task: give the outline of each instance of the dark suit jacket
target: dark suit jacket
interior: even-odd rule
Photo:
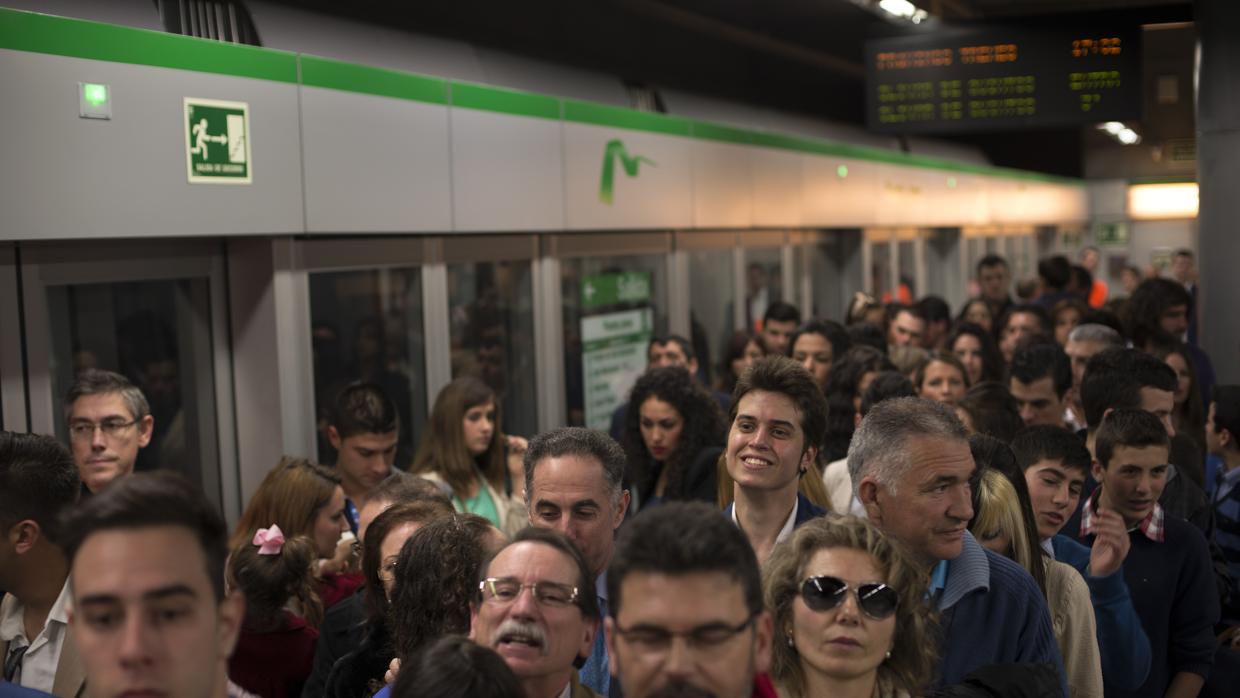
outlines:
[[[794,521],[794,529],[815,518],[826,515],[827,511],[815,505],[806,498],[802,493],[798,492],[797,497],[798,504],[796,514]],[[729,504],[724,510],[724,515],[731,519],[734,504]]]

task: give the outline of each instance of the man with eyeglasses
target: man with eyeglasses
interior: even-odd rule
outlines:
[[[531,527],[521,531],[484,566],[477,598],[471,606],[471,640],[497,651],[517,677],[527,698],[590,698],[599,695],[580,683],[576,666],[590,655],[599,622],[599,606],[593,591],[593,577],[581,552],[563,535],[553,530]]]
[[[539,434],[531,440],[524,457],[526,499],[530,525],[554,529],[568,537],[583,555],[591,574],[588,593],[596,594],[601,615],[607,614],[606,570],[614,551],[616,530],[624,520],[631,496],[622,483],[626,465],[626,455],[616,442],[602,432],[576,427],[566,427]],[[602,696],[619,698],[620,688],[609,676],[606,646],[599,632],[587,660],[580,670],[581,682]]]
[[[1058,676],[1063,694],[1067,695],[1066,678],[1045,598],[1029,573],[1013,561],[983,548],[966,529],[973,513],[971,494],[977,471],[963,425],[950,409],[937,402],[907,397],[882,401],[867,413],[854,434],[847,457],[855,494],[870,521],[902,543],[931,575],[930,600],[944,617],[939,672],[943,684],[957,684],[978,668],[1001,664],[1050,664]]]
[[[605,629],[612,672],[620,681],[626,698],[724,698],[775,697],[775,690],[768,676],[773,629],[772,617],[764,610],[760,573],[756,556],[743,532],[707,504],[674,502],[649,510],[634,518],[620,534],[608,575],[608,591],[611,602]]]
[[[148,402],[142,392],[124,376],[110,371],[91,369],[80,373],[65,397],[65,414],[72,453],[87,494],[95,494],[114,480],[132,474],[140,450],[151,442],[154,425]]]

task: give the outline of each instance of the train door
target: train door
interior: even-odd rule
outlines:
[[[26,387],[24,378],[20,297],[16,259],[16,246],[10,243],[0,243],[0,429],[23,432],[28,429],[26,401]]]
[[[740,250],[737,246],[737,232],[688,232],[676,234],[675,241],[678,257],[684,259],[684,273],[678,273],[677,279],[684,278],[687,287],[688,331],[686,337],[691,340],[699,360],[700,372],[707,385],[715,385],[719,378],[720,360],[726,351],[732,333],[746,327],[743,309],[735,303],[736,289],[742,281]]]
[[[862,261],[862,233],[857,229],[815,231],[805,234],[805,245],[810,283],[810,312],[815,316],[831,319],[844,323],[848,307],[855,292],[865,289],[865,276]]]
[[[201,240],[179,241],[126,241],[22,244],[20,251],[25,352],[28,382],[29,427],[32,432],[53,434],[68,444],[64,397],[82,371],[93,368],[119,372],[143,391],[154,419],[151,442],[139,452],[135,470],[169,469],[201,484],[206,495],[232,517],[240,508],[233,421],[223,258],[219,243]]]
[[[540,351],[554,352],[562,364],[553,366],[554,359],[547,357],[546,386],[563,396],[563,402],[546,404],[539,418],[550,424],[583,425],[608,431],[613,412],[626,398],[632,384],[645,368],[647,344],[651,336],[669,331],[669,280],[673,265],[671,233],[635,232],[607,234],[549,235],[543,259],[543,295],[550,308],[561,307],[558,332],[560,346],[540,345]],[[554,387],[550,382],[558,379],[564,384]]]

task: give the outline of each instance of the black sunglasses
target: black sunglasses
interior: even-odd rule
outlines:
[[[822,612],[833,609],[842,604],[850,587],[847,583],[838,578],[830,576],[819,576],[806,579],[802,584],[800,593],[806,605],[813,611]],[[898,594],[893,588],[881,583],[865,583],[857,586],[854,590],[861,611],[870,618],[877,620],[885,619],[894,613],[898,604]]]

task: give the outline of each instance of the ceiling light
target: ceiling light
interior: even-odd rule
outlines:
[[[1122,123],[1114,121],[1103,123],[1098,127],[1100,130],[1104,130],[1111,135],[1117,135],[1126,128]]]
[[[880,9],[896,17],[909,20],[915,23],[919,23],[927,18],[929,14],[924,10],[920,9],[909,0],[880,0],[877,4]]]
[[[1140,141],[1140,137],[1134,130],[1127,128],[1125,128],[1115,135],[1117,139],[1122,143],[1126,145],[1132,145],[1137,143]]]
[[[1198,186],[1195,182],[1152,184],[1129,185],[1128,190],[1128,216],[1135,220],[1193,218],[1197,216],[1199,203]]]

